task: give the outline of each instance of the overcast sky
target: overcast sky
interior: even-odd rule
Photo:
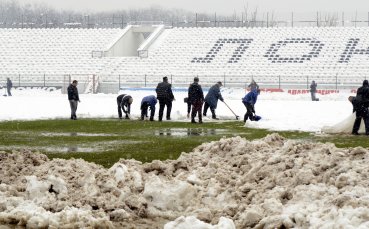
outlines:
[[[236,11],[238,14],[243,10],[245,6],[248,6],[249,10],[257,8],[262,12],[292,12],[314,12],[318,11],[339,12],[354,12],[357,10],[361,12],[369,12],[369,0],[19,0],[20,3],[45,3],[49,6],[54,7],[57,9],[72,9],[76,11],[89,11],[93,12],[100,11],[107,11],[123,9],[149,7],[154,5],[157,6],[161,6],[164,8],[181,8],[200,13],[206,12],[211,13],[216,12],[222,14],[231,14]]]

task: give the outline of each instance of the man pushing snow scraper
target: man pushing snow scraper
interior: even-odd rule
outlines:
[[[247,110],[247,111],[244,116],[244,120],[242,121],[246,122],[248,118],[249,119],[252,121],[258,121],[262,118],[261,117],[256,115],[254,106],[257,100],[257,98],[260,93],[260,89],[256,89],[252,90],[248,93],[245,96],[242,100],[242,101],[245,106]]]

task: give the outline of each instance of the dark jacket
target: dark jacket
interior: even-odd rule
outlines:
[[[201,86],[196,82],[195,82],[191,84],[188,91],[188,102],[192,104],[198,102],[203,102],[204,98],[203,92]]]
[[[155,105],[157,104],[157,100],[155,96],[153,95],[149,95],[151,96],[147,96],[142,99],[141,104],[141,108],[144,102],[145,104],[145,102],[148,103],[149,106],[151,110],[155,109]]]
[[[7,83],[6,84],[7,88],[12,88],[13,85],[11,80],[9,79],[7,79]]]
[[[215,109],[216,109],[218,101],[218,99],[222,101],[223,101],[223,98],[220,92],[220,88],[219,84],[215,84],[210,88],[208,93],[205,98],[205,100],[209,105],[211,107]]]
[[[68,95],[68,100],[74,100],[79,101],[79,95],[77,87],[72,84],[70,84],[67,89]]]
[[[369,85],[364,85],[358,89],[357,92],[356,99],[358,102],[359,103],[365,107],[368,107],[369,105]]]
[[[251,91],[245,95],[245,96],[242,100],[242,101],[244,104],[248,103],[254,105],[256,103],[258,95],[257,90],[253,90]]]
[[[310,86],[310,92],[311,92],[315,93],[317,90],[317,83],[313,82],[312,82]]]
[[[117,102],[122,109],[124,113],[129,114],[130,114],[131,104],[130,105],[129,101],[132,97],[129,95],[126,94],[122,94],[117,97]]]
[[[172,92],[171,86],[172,85],[167,82],[164,81],[164,82],[159,83],[156,88],[157,98],[159,100],[168,100],[172,101],[174,100],[174,96]]]

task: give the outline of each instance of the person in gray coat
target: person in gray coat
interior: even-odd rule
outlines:
[[[313,80],[310,86],[311,97],[312,101],[318,101],[320,100],[316,98],[317,87],[317,83]]]
[[[224,100],[222,96],[220,91],[220,87],[224,85],[221,84],[223,83],[219,81],[209,89],[208,93],[205,98],[205,101],[203,114],[205,117],[208,109],[209,108],[210,108],[212,115],[212,119],[219,119],[216,117],[215,110],[217,107],[218,100],[220,100],[223,102]]]
[[[12,82],[9,77],[8,79],[7,77],[7,81],[6,84],[8,96],[12,96],[11,91],[11,90],[13,86]]]

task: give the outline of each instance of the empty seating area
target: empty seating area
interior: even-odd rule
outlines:
[[[116,66],[105,70],[108,75],[142,75],[171,75],[175,77],[189,77],[196,76],[210,78],[207,76],[227,76],[228,81],[247,81],[252,77],[261,81],[278,83],[280,79],[285,83],[300,82],[304,84],[308,80],[328,80],[342,84],[368,78],[369,66],[369,28],[337,27],[328,27],[322,28],[310,27],[300,28],[179,28],[167,29],[150,49],[148,58],[125,58],[112,60]]]
[[[17,78],[21,78],[23,86],[29,77],[30,85],[32,80],[39,81],[44,81],[44,74],[47,81],[52,81],[61,80],[63,75],[68,74],[93,74],[98,72],[103,68],[104,62],[100,59],[91,57],[91,52],[95,50],[104,50],[106,45],[119,33],[120,29],[0,29],[0,49],[1,53],[0,60],[0,72],[1,76],[11,76]]]
[[[268,85],[282,86],[292,84],[304,84],[308,81],[315,80],[321,84],[354,85],[368,77],[369,67],[369,28],[338,27],[258,28],[219,28],[168,28],[156,39],[149,49],[147,58],[131,57],[107,57],[97,58],[92,56],[92,51],[106,51],[107,46],[121,35],[122,29],[0,29],[0,81],[7,76],[13,77],[24,85],[24,81],[34,82],[45,81],[51,84],[62,79],[66,75],[98,75],[102,85],[106,84],[127,86],[132,85],[148,86],[160,81],[164,75],[171,76],[174,85],[188,85],[194,76],[198,76],[203,84],[211,84],[218,80],[225,81],[228,86],[243,86],[253,78]]]

